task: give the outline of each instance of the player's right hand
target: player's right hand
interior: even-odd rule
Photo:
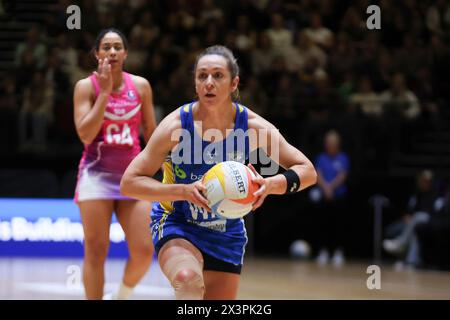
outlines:
[[[200,180],[193,183],[185,185],[185,189],[184,191],[185,195],[184,199],[194,204],[199,207],[201,207],[205,210],[209,212],[211,212],[211,210],[208,205],[208,201],[205,197],[204,194],[206,194],[206,188],[201,180]]]
[[[99,59],[98,69],[94,73],[99,83],[100,88],[101,92],[103,92],[107,94],[111,94],[113,87],[113,83],[111,70],[111,66],[107,58],[103,58],[105,59]]]

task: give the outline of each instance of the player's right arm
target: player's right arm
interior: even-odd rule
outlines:
[[[208,201],[200,194],[207,190],[199,180],[191,184],[164,184],[153,178],[156,173],[161,167],[167,156],[178,143],[180,135],[181,125],[179,108],[162,120],[153,133],[145,148],[142,151],[130,164],[123,175],[120,188],[123,195],[140,200],[155,201],[171,201],[186,200],[208,210]]]
[[[86,78],[78,81],[75,87],[74,94],[74,120],[77,133],[81,141],[85,144],[89,144],[94,140],[101,128],[103,121],[104,114],[107,104],[109,96],[112,90],[112,79],[110,67],[106,59],[99,61],[99,65],[98,72],[95,72],[100,86],[100,91],[96,99],[95,98],[94,90],[90,79]]]

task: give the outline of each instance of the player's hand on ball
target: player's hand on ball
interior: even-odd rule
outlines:
[[[94,71],[95,76],[96,76],[99,83],[100,89],[103,93],[110,94],[112,91],[113,87],[113,83],[111,70],[111,66],[107,58],[103,58],[105,59],[99,59],[99,62],[97,71]]]
[[[193,183],[185,185],[185,200],[189,201],[197,206],[202,208],[209,212],[211,212],[211,210],[208,205],[208,201],[205,197],[204,194],[206,194],[206,188],[201,180],[200,180]]]
[[[252,209],[253,211],[260,207],[263,203],[268,194],[268,181],[261,176],[252,165],[253,164],[249,164],[248,166],[252,171],[254,174],[256,176],[252,178],[252,181],[260,186],[258,190],[254,192],[254,196],[256,197],[255,201],[253,204]]]

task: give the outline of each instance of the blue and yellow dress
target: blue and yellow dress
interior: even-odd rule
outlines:
[[[156,251],[159,252],[164,243],[173,238],[184,238],[190,242],[202,252],[214,258],[237,266],[242,265],[247,239],[247,235],[243,219],[226,219],[206,211],[187,201],[175,201],[171,202],[154,202],[151,214],[152,221],[151,226],[152,236]],[[203,140],[194,128],[193,109],[194,102],[180,107],[180,115],[182,127],[179,143],[166,159],[163,165],[163,183],[170,184],[190,184],[201,179],[205,173],[217,163],[232,160],[247,163],[249,158],[248,117],[247,109],[242,105],[235,103],[236,112],[235,127],[223,140],[211,142]]]

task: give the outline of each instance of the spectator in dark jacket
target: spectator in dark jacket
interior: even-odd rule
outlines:
[[[419,266],[421,263],[420,249],[416,233],[416,227],[429,222],[432,216],[441,210],[443,205],[443,199],[439,197],[437,193],[433,188],[433,173],[429,170],[423,170],[417,177],[417,191],[410,197],[407,208],[406,213],[401,220],[387,227],[388,236],[391,236],[397,232],[396,238],[384,240],[383,245],[384,249],[389,253],[402,256],[406,254],[405,259],[406,264],[415,267]]]

